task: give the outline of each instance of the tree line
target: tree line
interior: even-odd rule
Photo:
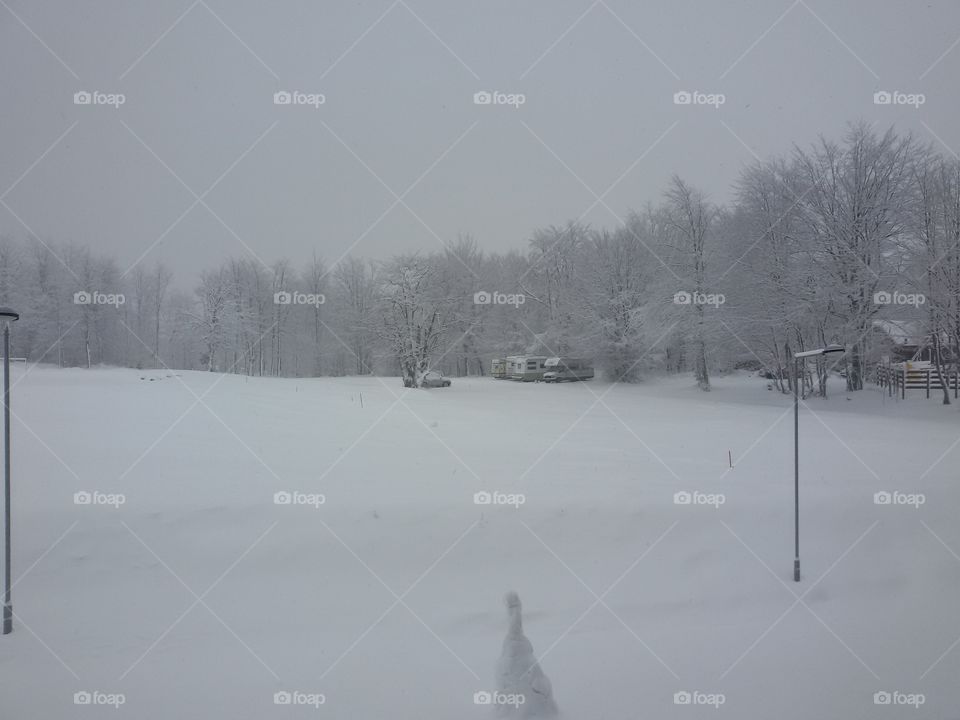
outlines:
[[[848,390],[859,390],[897,340],[897,327],[931,348],[939,370],[960,358],[960,161],[893,129],[880,133],[863,123],[850,125],[844,136],[750,165],[739,174],[729,203],[716,204],[689,181],[674,176],[663,193],[610,227],[593,228],[577,220],[535,229],[524,248],[502,253],[486,252],[467,234],[434,249],[376,261],[350,256],[329,265],[316,254],[304,268],[240,257],[204,270],[192,293],[174,288],[172,274],[161,262],[121,272],[115,260],[80,246],[0,237],[0,302],[23,313],[13,336],[13,355],[62,366],[118,365],[141,368],[163,367],[275,376],[402,375],[410,384],[431,367],[456,376],[487,374],[491,358],[522,354],[586,356],[609,380],[636,381],[651,373],[691,373],[702,390],[710,390],[711,376],[738,368],[764,369],[779,390],[790,390],[791,353],[837,341],[848,348],[843,357],[814,363],[802,380],[806,392],[823,393],[831,366],[844,370]]]

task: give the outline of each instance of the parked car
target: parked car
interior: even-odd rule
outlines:
[[[427,388],[450,387],[452,383],[450,379],[444,376],[439,371],[427,371],[422,377],[420,382],[421,386]]]

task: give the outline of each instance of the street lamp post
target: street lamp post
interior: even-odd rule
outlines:
[[[845,352],[845,347],[838,345],[832,344],[823,348],[795,353],[793,373],[794,377],[793,387],[794,403],[794,470],[795,534],[794,581],[800,582],[799,526],[799,390],[801,361],[805,362],[806,358],[818,356],[830,353]]]
[[[19,313],[8,307],[0,307],[0,319],[4,324],[3,336],[4,346],[4,365],[3,369],[4,385],[3,401],[4,411],[4,573],[4,590],[2,618],[2,635],[11,634],[13,617],[11,590],[11,523],[10,432],[10,360],[9,329],[10,323],[19,319]]]

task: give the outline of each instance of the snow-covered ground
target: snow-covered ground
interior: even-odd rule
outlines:
[[[801,417],[801,583],[793,584],[793,429],[789,398],[772,393],[754,376],[719,379],[712,394],[699,393],[686,377],[634,386],[518,384],[488,379],[456,380],[450,390],[404,390],[396,378],[290,380],[116,369],[66,370],[14,369],[14,634],[0,638],[0,718],[314,718],[446,720],[492,716],[493,708],[473,703],[475,693],[495,689],[494,670],[508,625],[503,595],[513,589],[524,599],[524,627],[566,720],[661,718],[960,718],[960,487],[960,412],[919,396],[898,403],[873,390],[812,401]],[[874,492],[923,493],[924,505],[874,503]],[[123,701],[122,706],[74,704],[74,692],[99,692],[95,702]],[[484,490],[502,501],[525,499],[524,504],[475,505],[474,494]],[[898,692],[890,706],[875,705],[875,692]],[[301,705],[276,705],[273,694],[286,691]],[[274,494],[300,492],[290,504],[275,504]],[[74,503],[79,492],[97,493],[90,504]],[[705,504],[673,501],[684,490]],[[674,703],[682,692],[691,692],[689,705]]]

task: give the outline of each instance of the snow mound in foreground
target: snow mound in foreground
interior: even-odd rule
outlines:
[[[509,592],[505,597],[509,620],[509,628],[504,641],[496,672],[497,691],[508,701],[497,703],[497,717],[518,718],[556,718],[558,710],[553,696],[551,683],[542,670],[534,655],[532,645],[522,630],[522,610],[520,598],[516,592]],[[509,702],[509,698],[517,698],[517,702]]]

